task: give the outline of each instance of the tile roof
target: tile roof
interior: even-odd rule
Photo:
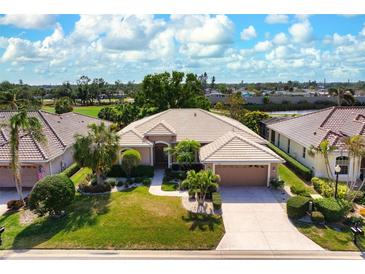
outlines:
[[[302,145],[309,147],[311,145],[318,146],[322,140],[327,139],[329,140],[331,145],[337,146],[339,148],[343,148],[343,137],[357,135],[363,135],[365,138],[365,107],[334,107],[328,108],[301,116],[296,117],[283,121],[268,125],[269,128],[282,134]]]
[[[268,142],[251,130],[237,121],[228,117],[216,114],[200,109],[170,109],[144,118],[130,124],[119,132],[119,134],[132,130],[142,136],[157,124],[161,123],[167,126],[176,133],[176,142],[186,139],[193,139],[201,143],[209,143],[215,140],[230,131],[238,132],[247,139],[255,142],[264,144]],[[126,146],[128,144],[122,141]]]
[[[172,136],[176,135],[176,133],[175,131],[169,124],[162,120],[154,125],[148,130],[143,134],[146,136],[152,136],[150,135],[157,136],[164,136],[168,135]]]
[[[139,134],[137,133],[133,130],[129,130],[125,132],[119,132],[118,134],[120,137],[119,144],[121,147],[136,146],[145,146],[149,147],[152,146],[152,143]]]
[[[238,162],[242,163],[247,162],[259,162],[282,163],[285,161],[277,155],[267,147],[254,142],[248,140],[239,133],[230,131],[213,142],[202,147],[199,153],[200,161],[204,163],[211,162]]]
[[[68,146],[74,145],[74,134],[87,134],[88,130],[87,126],[92,123],[99,123],[103,120],[71,112],[60,115],[42,111],[33,111],[27,114],[30,116],[38,118],[42,126],[43,132],[46,137],[46,143],[38,143],[30,136],[24,133],[20,134],[20,139],[19,158],[21,162],[31,162],[48,161],[62,154]],[[10,140],[10,133],[8,127],[3,127],[0,131],[0,162],[8,162],[11,160],[9,138]],[[0,124],[7,123],[16,112],[8,111],[0,111]],[[110,122],[104,121],[108,125],[112,124]]]

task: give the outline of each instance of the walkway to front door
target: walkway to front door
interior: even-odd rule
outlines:
[[[217,248],[219,250],[323,250],[322,248],[298,231],[288,218],[285,211],[277,201],[269,189],[265,187],[223,187],[220,189],[222,196],[222,202],[223,219],[226,232]]]

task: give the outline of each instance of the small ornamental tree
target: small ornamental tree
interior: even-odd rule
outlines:
[[[34,187],[31,192],[29,198],[29,208],[33,211],[40,216],[42,216],[48,213],[51,216],[60,216],[67,206],[71,203],[74,198],[75,194],[75,187],[73,183],[67,176],[62,174],[52,176],[48,176],[39,181]]]
[[[182,165],[186,165],[189,166],[196,161],[196,155],[200,148],[200,143],[194,140],[190,140],[186,139],[187,140],[180,141],[176,146],[172,148],[168,148],[168,150],[171,154],[176,156],[176,162]]]
[[[134,168],[140,163],[141,157],[140,153],[136,150],[132,149],[128,149],[122,153],[122,167],[128,177],[130,177],[133,169]]]
[[[73,111],[73,108],[71,99],[68,97],[65,97],[58,99],[55,104],[55,111],[57,114],[61,114]]]

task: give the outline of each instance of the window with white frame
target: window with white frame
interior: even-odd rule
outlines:
[[[336,158],[336,166],[339,165],[341,169],[340,173],[339,174],[345,175],[343,174],[348,174],[349,161],[349,157],[345,156],[340,156]]]

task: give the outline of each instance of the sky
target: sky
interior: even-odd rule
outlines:
[[[140,82],[146,74],[176,70],[200,74],[207,72],[210,77],[214,75],[217,82],[235,83],[240,82],[260,82],[296,80],[301,81],[352,81],[365,80],[365,15],[351,16],[345,15],[182,15],[0,15],[0,81],[18,82],[20,78],[27,84],[58,84],[66,81],[75,82],[80,76],[101,77],[112,84],[115,80]]]

